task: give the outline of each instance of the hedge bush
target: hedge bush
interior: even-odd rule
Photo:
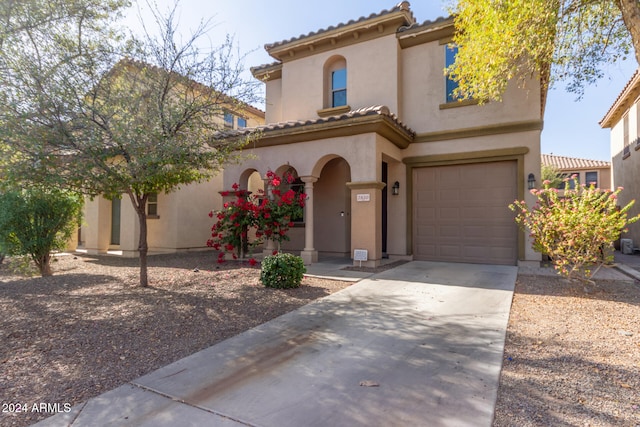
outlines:
[[[278,253],[278,254],[265,257],[261,264],[261,281],[266,287],[283,289],[288,288],[295,288],[300,286],[303,276],[306,271],[303,261],[301,257],[286,253]]]

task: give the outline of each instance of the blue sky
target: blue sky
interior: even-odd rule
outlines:
[[[201,20],[211,18],[214,25],[208,36],[213,45],[220,44],[227,33],[233,35],[242,53],[249,53],[245,64],[246,68],[275,61],[263,49],[264,44],[284,40],[394,7],[400,0],[326,0],[322,2],[304,2],[297,0],[272,0],[268,2],[251,0],[181,0],[179,4],[180,27],[187,36],[190,28],[195,28]],[[609,130],[600,128],[598,123],[606,113],[637,67],[636,61],[632,58],[624,62],[608,66],[605,71],[605,77],[597,85],[588,87],[583,98],[577,102],[574,94],[566,93],[562,84],[550,90],[545,111],[545,125],[542,135],[542,152],[566,156],[610,161]],[[447,15],[443,1],[413,0],[411,8],[418,23]],[[126,25],[136,26],[138,11],[135,5],[125,21]],[[155,0],[162,12],[173,4],[173,0]],[[142,16],[146,18],[146,0],[139,0]]]

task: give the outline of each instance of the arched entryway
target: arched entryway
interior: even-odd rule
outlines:
[[[314,236],[315,248],[321,256],[342,256],[346,257],[350,256],[351,240],[351,191],[346,185],[351,179],[351,173],[349,164],[344,158],[335,156],[328,156],[318,162],[319,178],[315,183],[313,193],[315,198],[314,207]]]

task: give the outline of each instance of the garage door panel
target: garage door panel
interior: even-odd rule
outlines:
[[[460,257],[461,249],[460,245],[449,245],[441,244],[443,245],[439,245],[438,250],[439,255],[445,257],[455,258],[456,257]]]
[[[436,191],[423,191],[425,190],[417,192],[417,201],[419,205],[423,202],[432,202],[436,197]]]
[[[436,249],[435,245],[424,244],[422,245],[418,245],[417,250],[421,253],[428,257],[432,257],[436,256]]]
[[[453,225],[449,226],[443,225],[439,227],[438,226],[436,235],[443,239],[450,238],[459,238],[461,235],[461,231],[460,227]]]
[[[433,207],[429,208],[424,207],[422,208],[418,208],[419,223],[421,221],[427,221],[435,219],[436,215],[436,208]]]
[[[413,170],[414,188],[414,255],[415,259],[502,264],[514,265],[517,258],[517,226],[514,220],[514,214],[506,207],[517,198],[517,165],[515,161],[417,168]]]
[[[437,209],[437,216],[435,217],[445,221],[448,220],[457,220],[460,218],[461,214],[460,209],[456,207],[447,207],[443,208]]]
[[[418,226],[418,232],[419,234],[428,238],[432,238],[436,237],[436,228],[433,226]]]
[[[475,224],[489,224],[502,223],[506,217],[513,219],[512,211],[509,210],[503,207],[487,206],[469,206],[462,210],[461,218],[470,221]]]
[[[472,202],[472,201],[483,204],[486,204],[486,199],[485,194],[483,191],[476,189],[466,189],[461,191],[461,195],[462,199],[468,202]]]

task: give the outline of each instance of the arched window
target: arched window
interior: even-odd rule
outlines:
[[[325,91],[324,108],[333,108],[347,106],[347,67],[345,57],[337,56],[329,59],[324,66]]]

